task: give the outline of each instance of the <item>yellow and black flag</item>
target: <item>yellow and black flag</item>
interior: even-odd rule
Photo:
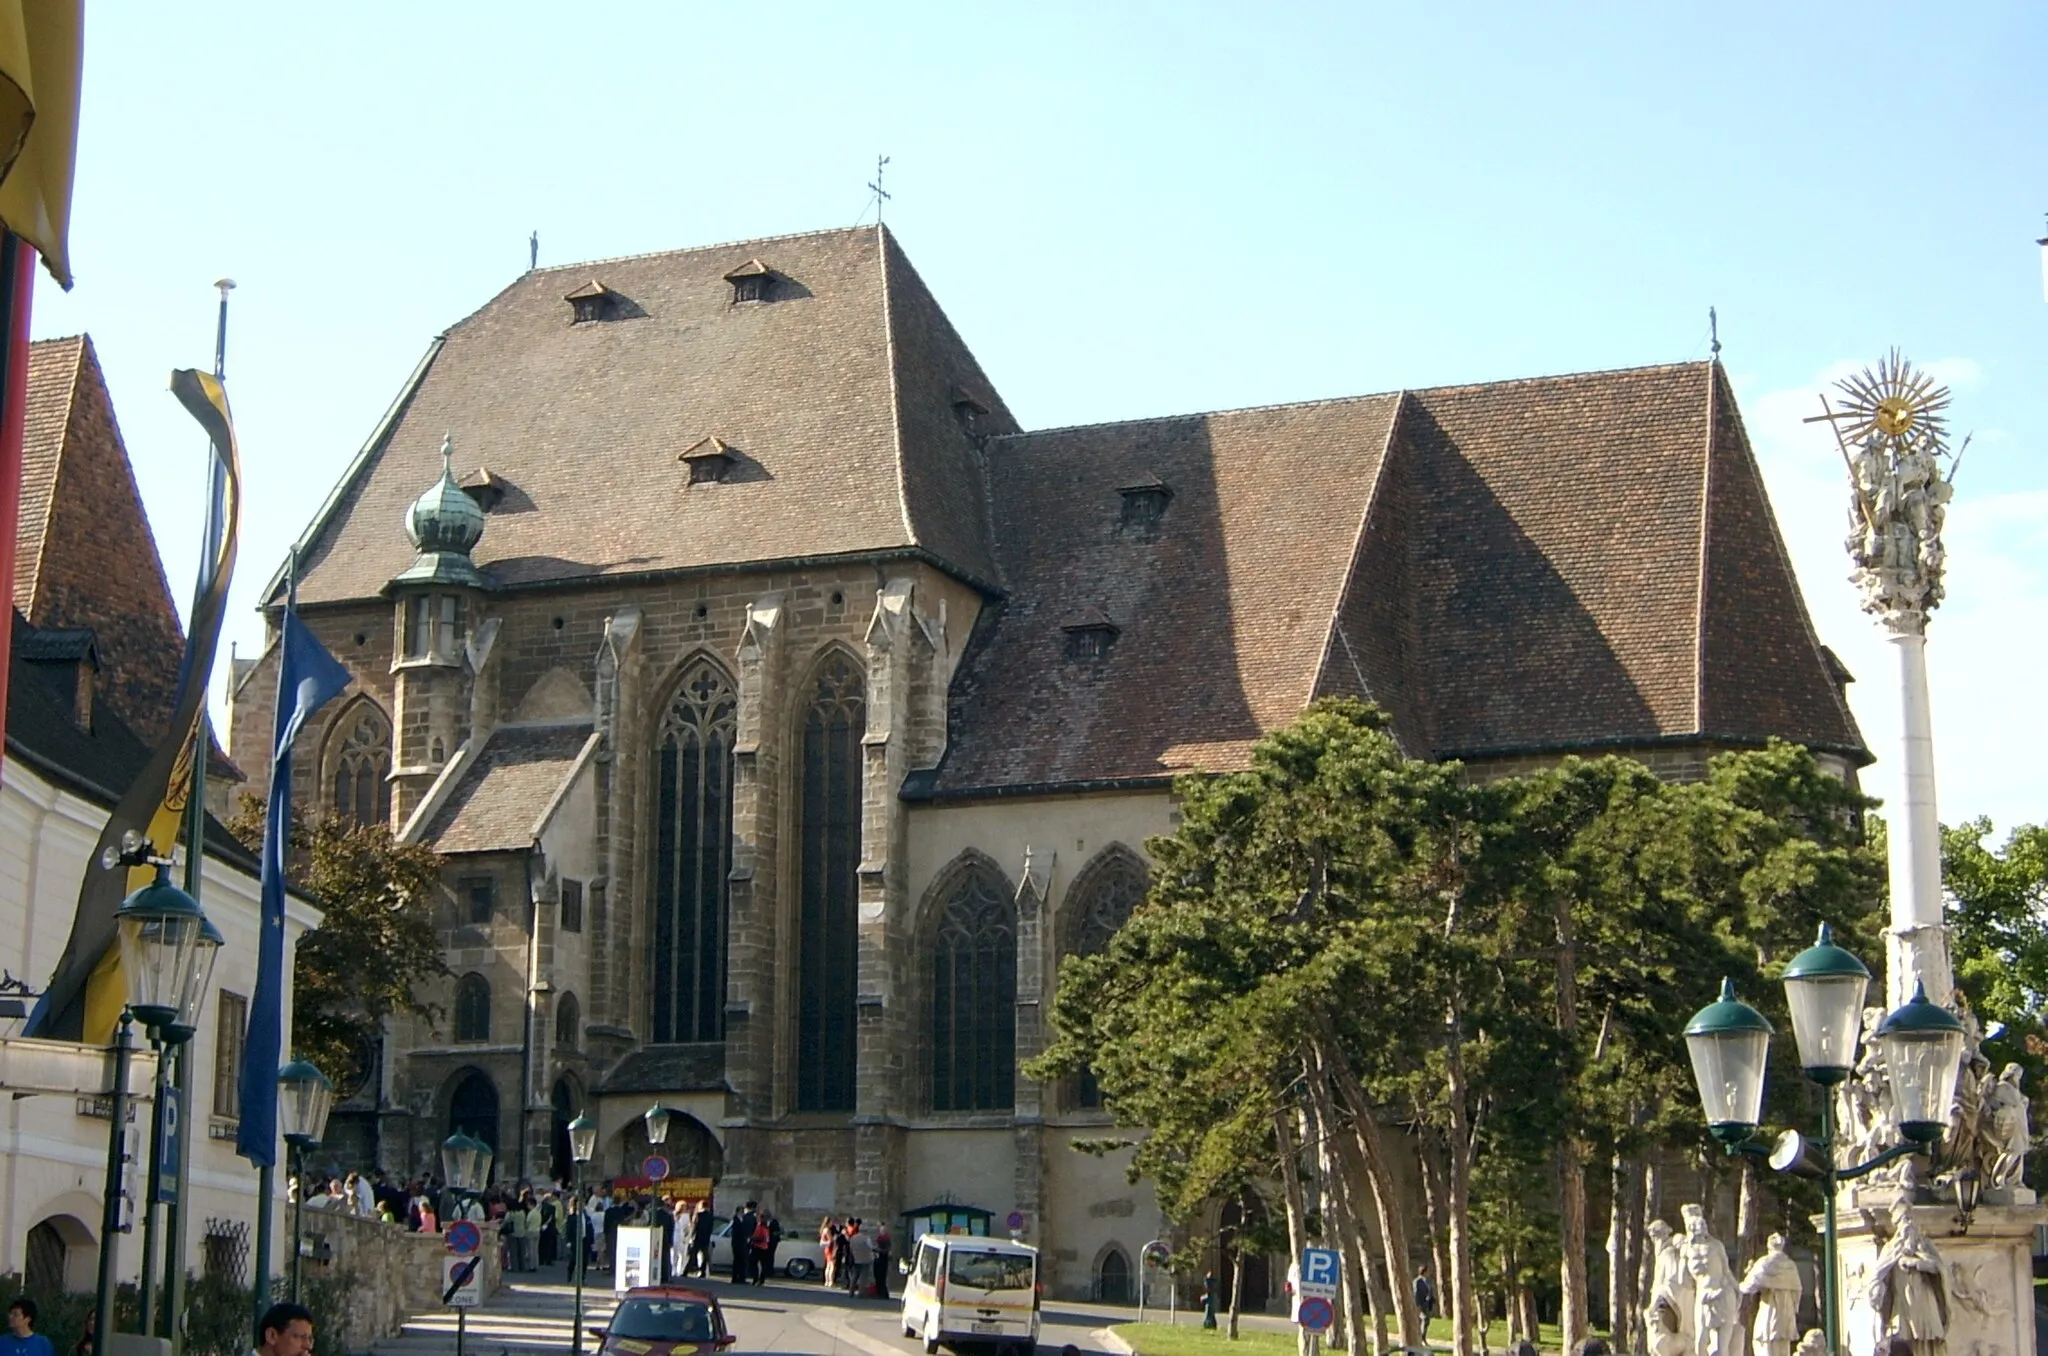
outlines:
[[[220,377],[183,368],[172,374],[171,391],[206,431],[212,443],[207,551],[202,555],[199,584],[180,668],[172,717],[162,742],[117,804],[88,863],[70,936],[55,972],[26,1024],[24,1035],[102,1042],[109,1039],[126,999],[113,915],[127,894],[153,878],[152,869],[103,865],[125,851],[124,837],[133,831],[166,855],[176,840],[191,794],[203,794],[203,770],[195,777],[195,755],[205,756],[199,734],[236,554],[240,483],[239,457],[228,400]]]

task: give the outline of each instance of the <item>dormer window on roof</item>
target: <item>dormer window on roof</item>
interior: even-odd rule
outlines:
[[[1068,661],[1099,661],[1107,658],[1120,630],[1099,607],[1088,607],[1063,624],[1065,657]]]
[[[1168,504],[1173,495],[1172,488],[1155,476],[1142,482],[1118,488],[1122,501],[1118,531],[1148,541],[1156,537]]]
[[[732,288],[732,305],[770,301],[773,288],[774,272],[756,258],[749,260],[724,276]]]
[[[460,488],[474,500],[487,514],[495,510],[505,497],[509,487],[508,482],[485,467],[480,467],[476,470],[465,475],[459,481]]]
[[[599,280],[593,279],[565,296],[572,308],[572,324],[594,323],[612,319],[616,315],[618,295]]]
[[[685,450],[679,458],[688,466],[688,485],[723,482],[737,462],[737,458],[729,445],[716,436],[706,436]]]
[[[956,385],[952,388],[951,399],[952,407],[963,428],[969,435],[978,437],[982,433],[989,406],[965,387]]]

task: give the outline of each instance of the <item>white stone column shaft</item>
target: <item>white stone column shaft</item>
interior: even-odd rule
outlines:
[[[1925,985],[1927,997],[1936,1004],[1948,1003],[1952,982],[1944,928],[1940,838],[1924,630],[1910,630],[1888,636],[1899,654],[1902,721],[1902,792],[1898,806],[1889,807],[1888,824],[1891,927],[1888,936],[1887,1003],[1894,1008],[1911,998],[1916,980]]]

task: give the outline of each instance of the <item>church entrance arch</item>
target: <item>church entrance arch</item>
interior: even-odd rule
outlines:
[[[628,1177],[639,1177],[646,1158],[657,1154],[669,1163],[668,1176],[675,1178],[721,1178],[723,1170],[723,1149],[707,1126],[690,1113],[672,1109],[663,1143],[657,1146],[648,1140],[644,1118],[636,1117],[629,1121],[621,1134]]]

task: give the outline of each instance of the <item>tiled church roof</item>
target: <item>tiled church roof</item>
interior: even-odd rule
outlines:
[[[595,274],[591,264],[529,272],[446,334],[384,436],[371,442],[302,550],[300,598],[308,603],[375,597],[412,559],[399,527],[406,506],[439,474],[442,435],[453,433],[458,477],[485,466],[506,485],[509,510],[493,513],[474,559],[496,585],[918,548],[972,579],[993,583],[994,569],[974,444],[954,407],[954,388],[984,392],[983,431],[1011,431],[1016,425],[886,230],[869,227],[607,261],[600,269],[617,318],[574,324],[568,294]],[[707,436],[719,437],[741,461],[727,483],[692,486],[680,454]],[[774,273],[769,301],[734,305],[727,273],[757,255]]]
[[[457,782],[428,824],[423,838],[442,854],[524,850],[533,844],[539,828],[538,817],[552,804],[578,763],[593,733],[587,724],[529,727],[502,727],[492,732],[478,756],[457,773]]]
[[[1713,365],[1693,363],[1011,436],[990,449],[1000,558],[1012,595],[979,631],[957,687],[951,748],[927,788],[940,794],[1151,778],[1192,764],[1215,771],[1243,766],[1251,741],[1293,719],[1312,694],[1349,692],[1382,701],[1409,751],[1428,756],[1481,756],[1693,738],[1757,743],[1772,733],[1860,756],[1863,743],[1812,632],[1724,377]],[[1116,491],[1155,474],[1174,492],[1152,542],[1119,528]],[[1059,619],[1089,605],[1103,607],[1119,631],[1105,660],[1063,656]]]

